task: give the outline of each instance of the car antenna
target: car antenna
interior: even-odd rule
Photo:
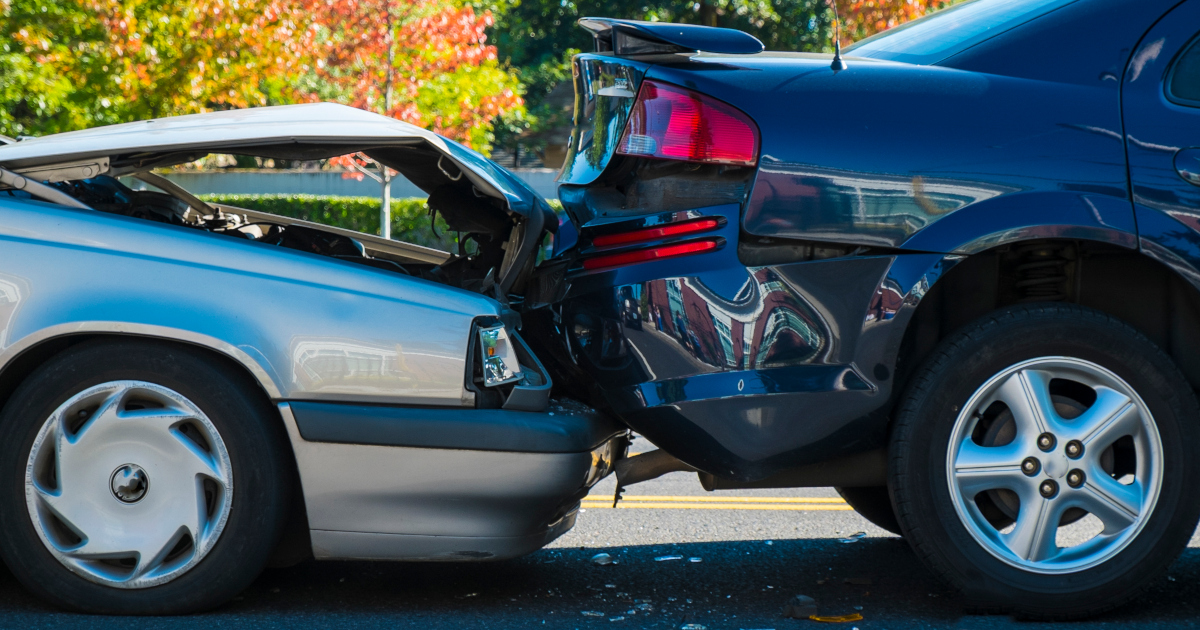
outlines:
[[[835,17],[835,50],[834,57],[831,64],[831,69],[835,74],[849,67],[842,59],[840,45],[840,20],[837,9],[837,0],[830,0],[830,6],[832,7]]]

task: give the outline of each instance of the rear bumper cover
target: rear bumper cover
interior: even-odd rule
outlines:
[[[278,405],[296,456],[315,555],[318,559],[375,559],[425,561],[470,561],[506,559],[535,551],[568,530],[574,523],[578,504],[591,485],[610,472],[615,459],[623,455],[624,429],[597,413],[555,404],[542,413],[465,409],[422,409],[297,402]]]

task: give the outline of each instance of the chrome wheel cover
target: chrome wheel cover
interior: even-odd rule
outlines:
[[[230,458],[218,431],[202,411],[179,393],[149,382],[116,381],[97,385],[73,396],[54,411],[41,427],[29,454],[25,476],[26,504],[36,532],[53,557],[73,572],[93,582],[117,588],[137,589],[161,585],[186,573],[211,550],[225,526],[232,505],[233,483]]]
[[[1156,424],[1147,406],[1128,383],[1102,366],[1083,360],[1065,357],[1044,357],[1015,364],[993,377],[976,390],[956,418],[946,460],[947,480],[956,513],[972,537],[992,555],[1018,569],[1045,574],[1073,573],[1099,565],[1119,553],[1138,535],[1152,513],[1160,491],[1163,470],[1162,447]],[[1059,381],[1055,387],[1086,387],[1094,393],[1094,400],[1077,417],[1065,418],[1051,393],[1051,381]],[[1011,440],[985,446],[979,442],[980,425],[998,408],[1007,408],[1006,420],[1015,430]],[[1077,544],[1059,546],[1060,525],[1085,513],[1096,518],[1098,533]],[[1011,523],[998,529],[995,507],[990,520],[983,510],[998,491],[1016,499],[1019,506]],[[1119,480],[1113,476],[1116,442],[1129,469]]]

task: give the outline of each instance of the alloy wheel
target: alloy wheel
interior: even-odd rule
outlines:
[[[1146,405],[1130,385],[1110,371],[1094,363],[1069,357],[1043,357],[1013,365],[990,379],[975,391],[956,419],[946,460],[947,480],[956,512],[972,537],[992,555],[1013,566],[1037,573],[1071,573],[1098,565],[1123,550],[1144,526],[1157,501],[1162,479],[1162,447],[1157,427]]]

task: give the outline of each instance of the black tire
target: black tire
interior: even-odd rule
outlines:
[[[286,437],[276,411],[262,392],[225,363],[191,347],[137,339],[89,341],[57,355],[30,375],[18,388],[0,413],[0,530],[0,553],[12,572],[30,591],[53,605],[80,612],[125,615],[185,614],[218,606],[246,588],[257,577],[275,546],[287,512],[291,479],[286,452]],[[117,588],[83,578],[56,559],[40,539],[26,504],[25,471],[31,448],[44,422],[58,407],[78,393],[97,384],[128,380],[144,381],[175,391],[199,407],[218,431],[228,453],[235,482],[223,531],[198,563],[169,582],[144,588]]]
[[[901,528],[896,518],[891,502],[890,494],[886,486],[874,487],[835,488],[839,495],[861,516],[876,526],[894,534],[902,536]]]
[[[967,596],[968,607],[1035,618],[1067,619],[1091,616],[1119,606],[1138,596],[1163,574],[1186,545],[1200,519],[1200,495],[1188,486],[1200,473],[1200,412],[1193,390],[1168,356],[1136,330],[1103,312],[1072,305],[1038,304],[1002,309],[974,323],[942,342],[911,380],[893,426],[889,457],[889,486],[900,525],[916,553],[932,571]],[[987,380],[1021,362],[1041,357],[1070,357],[1101,366],[1125,381],[1145,403],[1161,438],[1162,480],[1156,505],[1124,547],[1114,547],[1111,554],[1096,556],[1098,564],[1056,574],[1039,573],[1002,561],[974,538],[953,505],[947,467],[950,437],[960,409]]]

